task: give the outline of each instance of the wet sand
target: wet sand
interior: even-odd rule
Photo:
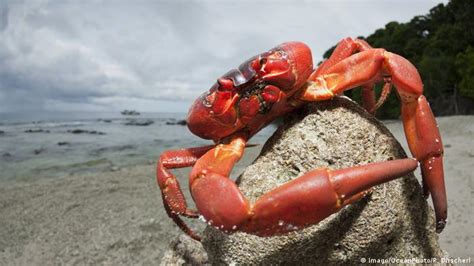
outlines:
[[[57,264],[158,264],[170,241],[180,233],[163,210],[160,195],[154,179],[154,164],[134,166],[107,172],[84,174],[75,174],[52,178],[30,178],[20,179],[30,181],[0,181],[0,264],[30,265]],[[474,256],[471,248],[474,237],[474,230],[471,225],[473,217],[474,186],[472,178],[474,169],[474,116],[460,116],[438,118],[445,148],[445,166],[449,205],[449,221],[445,230],[440,236],[441,247],[453,257],[463,257]],[[406,144],[400,122],[387,122],[387,126],[406,148]],[[258,154],[259,147],[249,149],[239,169],[235,170],[234,177]],[[183,190],[187,191],[187,168],[175,172],[183,184]],[[202,227],[201,222],[189,221],[193,226]]]

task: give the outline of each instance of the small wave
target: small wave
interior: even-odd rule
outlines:
[[[60,127],[72,127],[83,126],[88,124],[92,124],[92,122],[78,121],[70,121],[66,122],[49,122],[42,124],[42,126],[47,127],[51,127],[55,128]]]
[[[45,127],[49,128],[66,127],[71,127],[82,126],[93,123],[93,121],[36,121],[30,122],[32,121],[28,122],[7,122],[2,124],[2,126],[12,126],[33,127]]]

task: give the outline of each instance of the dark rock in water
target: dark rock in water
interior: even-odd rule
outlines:
[[[6,134],[5,133],[5,131],[1,130],[0,131],[0,135]]]
[[[57,145],[60,146],[68,145],[71,143],[67,142],[58,142]]]
[[[154,121],[149,119],[145,120],[129,119],[131,120],[126,120],[128,121],[124,123],[124,125],[135,126],[148,126],[154,123]]]
[[[131,116],[135,116],[140,115],[140,113],[134,110],[124,110],[120,113],[123,115]]]
[[[30,129],[23,131],[26,133],[50,133],[50,131],[49,130],[39,129]]]
[[[92,130],[75,129],[73,130],[68,130],[67,132],[74,134],[84,134],[101,135],[105,135],[106,133],[98,131]]]
[[[6,152],[2,154],[2,157],[5,158],[11,158],[12,156],[12,154],[8,152]]]
[[[170,120],[172,121],[168,121],[167,120],[166,125],[179,125],[183,126],[187,125],[187,121],[185,120],[180,120],[176,121]]]
[[[39,148],[37,149],[36,149],[32,152],[36,155],[37,155],[42,153],[46,150],[43,148]]]
[[[98,119],[98,121],[106,123],[110,123],[113,121],[110,119]]]

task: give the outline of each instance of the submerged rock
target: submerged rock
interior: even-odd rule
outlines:
[[[149,119],[145,120],[130,119],[125,122],[124,125],[135,126],[148,126],[154,123],[154,121]]]
[[[176,120],[172,119],[172,120],[166,122],[166,125],[179,125],[183,126],[187,125],[187,121],[185,120]]]
[[[106,133],[94,130],[87,130],[79,129],[75,129],[73,130],[68,130],[67,132],[74,134],[84,134],[101,135],[105,135]]]
[[[121,111],[121,114],[127,116],[137,116],[141,114],[137,111],[133,110],[129,110],[125,109],[126,110]]]
[[[30,129],[23,131],[26,133],[50,133],[50,131],[49,130],[39,129]]]
[[[414,176],[411,174],[394,181],[375,187],[372,193],[363,199],[332,215],[316,225],[280,236],[264,238],[243,233],[228,235],[211,227],[205,230],[202,244],[208,255],[209,263],[219,265],[224,264],[251,265],[288,264],[360,264],[364,259],[405,258],[439,258],[445,256],[438,243],[434,223],[434,214],[423,197],[422,189]],[[288,116],[283,124],[264,146],[260,155],[253,164],[249,166],[239,178],[238,183],[245,196],[252,202],[265,193],[282,184],[296,178],[306,172],[315,168],[323,167],[338,169],[356,165],[407,157],[400,145],[383,125],[355,103],[345,98],[337,98],[331,101],[310,104]]]
[[[43,148],[39,148],[37,149],[36,149],[32,152],[36,155],[38,155],[44,152],[46,150]]]

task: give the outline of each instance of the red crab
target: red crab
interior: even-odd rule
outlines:
[[[285,43],[252,58],[225,74],[206,92],[195,101],[188,114],[188,127],[197,136],[215,141],[215,145],[167,151],[160,156],[157,167],[157,181],[162,193],[163,203],[168,214],[179,227],[193,238],[199,240],[198,236],[181,220],[180,216],[195,218],[201,215],[213,226],[228,233],[240,231],[261,236],[277,235],[316,224],[341,208],[363,197],[365,191],[375,185],[395,179],[416,169],[419,161],[421,167],[425,196],[432,195],[436,216],[436,230],[440,233],[446,224],[447,204],[443,172],[443,147],[437,124],[427,101],[422,94],[423,84],[415,67],[405,58],[382,49],[373,48],[363,40],[346,38],[339,43],[329,59],[325,61],[314,71],[311,52],[305,44],[298,42]],[[248,140],[260,130],[275,119],[298,108],[307,102],[329,100],[349,89],[362,86],[363,103],[368,112],[373,112],[386,98],[393,84],[400,98],[403,124],[411,152],[416,159],[401,159],[336,170],[328,169],[315,169],[263,195],[254,203],[249,202],[229,176],[234,165],[242,156]],[[197,211],[189,209],[176,178],[169,169],[194,166],[189,177],[191,194],[197,206]],[[384,87],[380,99],[376,104],[373,88],[377,82],[384,82]],[[289,227],[280,226],[282,222],[293,225]]]

